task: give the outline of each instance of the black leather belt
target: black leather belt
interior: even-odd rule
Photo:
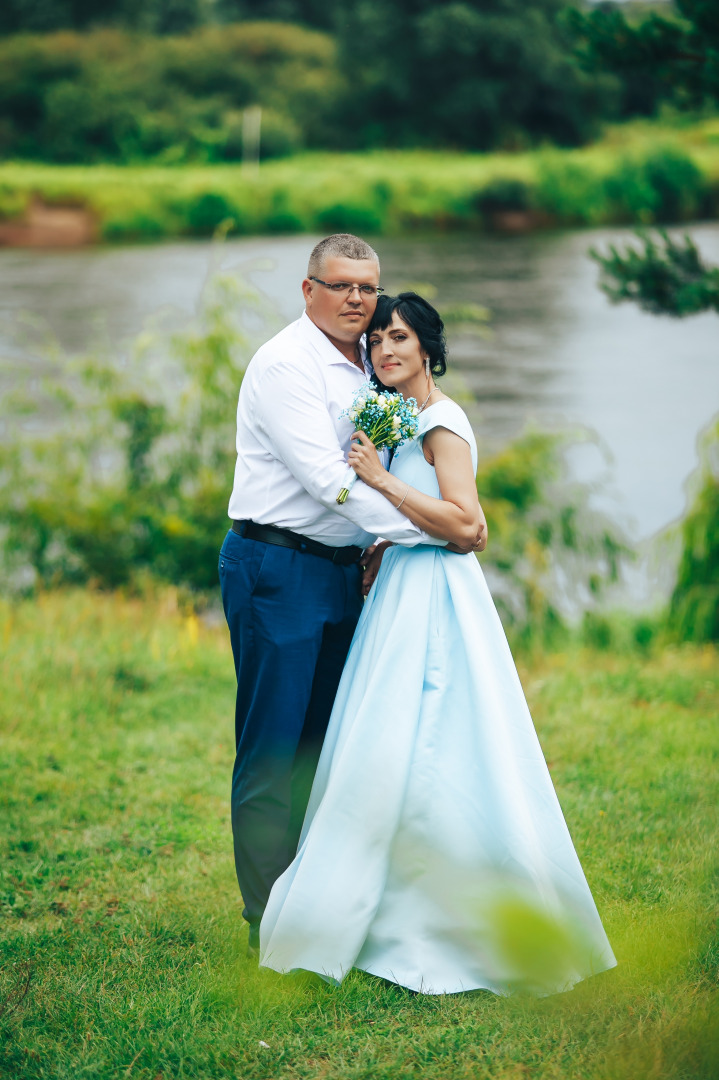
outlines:
[[[269,524],[260,524],[250,521],[234,520],[231,527],[234,532],[243,537],[312,554],[328,560],[338,565],[346,566],[358,563],[363,549],[355,546],[332,547],[282,528]]]

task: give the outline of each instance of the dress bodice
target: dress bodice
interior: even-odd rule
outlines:
[[[477,451],[476,442],[468,418],[462,409],[454,402],[448,399],[444,399],[420,413],[418,420],[418,432],[414,439],[400,447],[394,455],[390,468],[391,473],[418,490],[434,498],[441,498],[435,468],[425,459],[423,451],[423,441],[426,434],[435,427],[443,427],[457,434],[468,443],[471,452],[473,471],[477,469]]]

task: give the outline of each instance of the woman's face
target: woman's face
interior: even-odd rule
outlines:
[[[424,354],[418,337],[414,330],[403,321],[395,310],[392,316],[392,321],[384,330],[375,330],[370,334],[368,342],[371,360],[375,373],[383,385],[399,387],[424,372],[425,364]]]

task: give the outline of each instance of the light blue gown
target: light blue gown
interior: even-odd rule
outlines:
[[[339,982],[353,966],[417,991],[436,994],[485,988],[504,995],[519,987],[545,993],[567,989],[580,979],[613,966],[615,962],[559,806],[498,615],[475,555],[456,555],[430,546],[389,548],[360,619],[341,680],[316,775],[296,858],[273,888],[261,925],[260,964],[282,972],[303,968]],[[392,462],[392,473],[428,495],[440,497],[436,474],[422,453],[422,437],[435,425],[453,430],[469,443],[476,470],[476,444],[467,418],[457,404],[444,399],[420,414],[418,438],[402,447]]]

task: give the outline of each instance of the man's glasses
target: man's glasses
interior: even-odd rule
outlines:
[[[345,293],[350,294],[357,288],[361,295],[368,297],[375,297],[381,295],[385,290],[381,287],[368,284],[361,284],[345,282],[337,282],[329,283],[311,275],[309,279],[322,285],[334,293],[338,295]]]

